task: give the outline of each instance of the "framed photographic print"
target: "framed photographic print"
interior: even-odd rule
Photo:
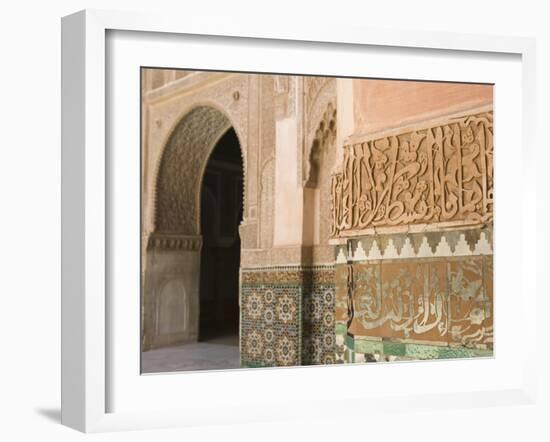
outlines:
[[[493,85],[420,81],[142,68],[142,326],[142,372],[268,367],[486,356],[493,356],[493,282],[492,247],[493,205]]]
[[[194,425],[216,422],[249,422],[277,418],[367,414],[376,409],[445,408],[533,402],[534,376],[528,357],[517,358],[517,347],[528,353],[535,325],[525,315],[527,305],[534,305],[534,269],[527,266],[534,234],[523,221],[534,217],[533,195],[526,190],[533,153],[534,45],[530,39],[381,31],[337,27],[325,35],[312,26],[283,32],[270,27],[223,27],[199,21],[182,25],[167,17],[88,10],[63,19],[63,423],[84,431]],[[507,177],[525,173],[522,187]]]

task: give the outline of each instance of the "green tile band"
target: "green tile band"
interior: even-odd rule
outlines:
[[[355,340],[354,345],[355,351],[359,353],[368,353],[373,354],[378,353],[380,354],[384,352],[383,346],[382,342],[377,341],[365,340]]]
[[[388,342],[384,342],[383,345],[383,351],[385,355],[401,356],[405,356],[406,352],[406,348],[405,344],[399,343]]]
[[[372,355],[379,354],[382,356],[394,356],[398,359],[417,360],[450,359],[480,357],[492,357],[494,352],[490,349],[478,349],[462,347],[454,347],[433,345],[409,343],[387,342],[365,339],[357,339],[350,336],[346,336],[346,348],[352,353],[370,354]]]

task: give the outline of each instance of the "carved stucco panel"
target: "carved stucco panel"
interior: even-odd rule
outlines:
[[[260,110],[260,97],[261,91],[260,87],[261,75],[247,75],[249,97],[248,104],[248,138],[247,143],[248,147],[247,164],[248,169],[258,171],[260,140],[261,127]],[[246,197],[248,202],[245,206],[245,211],[247,218],[253,219],[257,219],[258,195],[258,172],[254,173],[249,173],[247,177],[247,184],[248,192]]]
[[[271,90],[274,96],[275,110],[275,117],[278,119],[287,118],[295,115],[296,113],[297,85],[299,77],[287,75],[276,75],[274,76],[266,76],[266,78],[272,80],[273,86]]]
[[[269,159],[275,155],[275,128],[277,101],[277,95],[274,91],[274,85],[276,76],[266,75],[261,77],[261,163],[263,164]]]
[[[200,234],[198,197],[200,193],[202,174],[213,146],[222,134],[230,127],[230,123],[226,116],[213,108],[203,106],[194,109],[184,117],[176,129],[167,145],[159,168],[156,193],[156,209],[155,226],[157,231],[166,232],[178,232],[184,234]]]
[[[257,177],[257,165],[247,162],[248,144],[248,93],[247,76],[238,74],[201,73],[205,79],[202,84],[195,77],[189,88],[180,88],[174,91],[168,91],[165,96],[157,94],[146,105],[148,109],[150,128],[148,136],[148,148],[147,155],[144,159],[144,167],[152,171],[148,176],[145,186],[146,191],[144,195],[144,230],[149,232],[155,229],[155,216],[157,179],[162,163],[162,157],[166,147],[182,119],[197,107],[208,107],[216,110],[227,118],[228,122],[227,127],[233,126],[238,136],[245,166],[245,175],[244,204],[248,207],[248,197],[247,192],[250,187],[246,178],[251,175]],[[213,139],[214,144],[223,132]],[[209,154],[214,145],[207,148]],[[208,87],[204,87],[204,82],[208,83]]]
[[[309,161],[312,147],[317,136],[320,125],[324,118],[330,104],[335,111],[336,107],[336,82],[334,78],[316,77],[304,77],[304,142],[302,151],[300,168],[301,172],[300,181],[305,184],[307,182],[309,173]]]
[[[261,166],[259,172],[259,217],[258,221],[259,225],[259,246],[264,249],[272,247],[273,243],[275,192],[275,134],[276,132],[275,123],[277,116],[277,110],[280,104],[277,100],[282,95],[287,95],[291,86],[292,78],[288,76],[278,76],[266,75],[261,77],[261,147],[260,156]]]
[[[336,128],[337,124],[336,109],[333,103],[330,100],[318,124],[310,147],[307,151],[306,161],[304,165],[304,185],[307,187],[317,187],[321,181],[320,175],[324,166],[327,166],[327,161],[334,161],[334,146],[336,139]],[[333,164],[326,168],[328,173],[332,170]],[[331,153],[331,159],[327,158]]]
[[[325,152],[319,177],[320,205],[319,210],[320,214],[318,222],[319,222],[319,244],[324,245],[328,244],[330,236],[330,197],[331,171],[335,157],[335,145],[334,140],[328,146]]]
[[[354,235],[367,229],[402,227],[407,229],[414,225],[453,226],[486,224],[492,222],[493,214],[493,115],[491,111],[449,118],[445,122],[426,126],[379,138],[369,138],[348,144],[345,148],[342,172],[333,175],[331,187],[331,236],[336,237]]]
[[[310,113],[314,105],[317,101],[323,89],[328,83],[335,82],[333,78],[329,77],[309,76],[304,76],[304,106],[306,113]]]
[[[275,187],[275,159],[271,158],[266,161],[262,168],[261,173],[260,202],[260,246],[263,250],[273,246],[274,216],[274,194],[276,190]]]

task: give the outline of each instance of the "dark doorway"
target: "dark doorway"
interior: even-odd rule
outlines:
[[[235,130],[231,127],[217,143],[210,157],[205,170],[201,192],[201,231],[203,244],[201,255],[199,341],[219,341],[238,346],[239,318],[239,287],[240,241],[238,227],[242,219],[243,209],[243,167],[240,146]]]

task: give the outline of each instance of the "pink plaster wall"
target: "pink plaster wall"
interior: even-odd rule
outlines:
[[[401,126],[434,117],[493,103],[493,86],[455,83],[438,83],[388,80],[353,80],[355,133],[370,133]]]

